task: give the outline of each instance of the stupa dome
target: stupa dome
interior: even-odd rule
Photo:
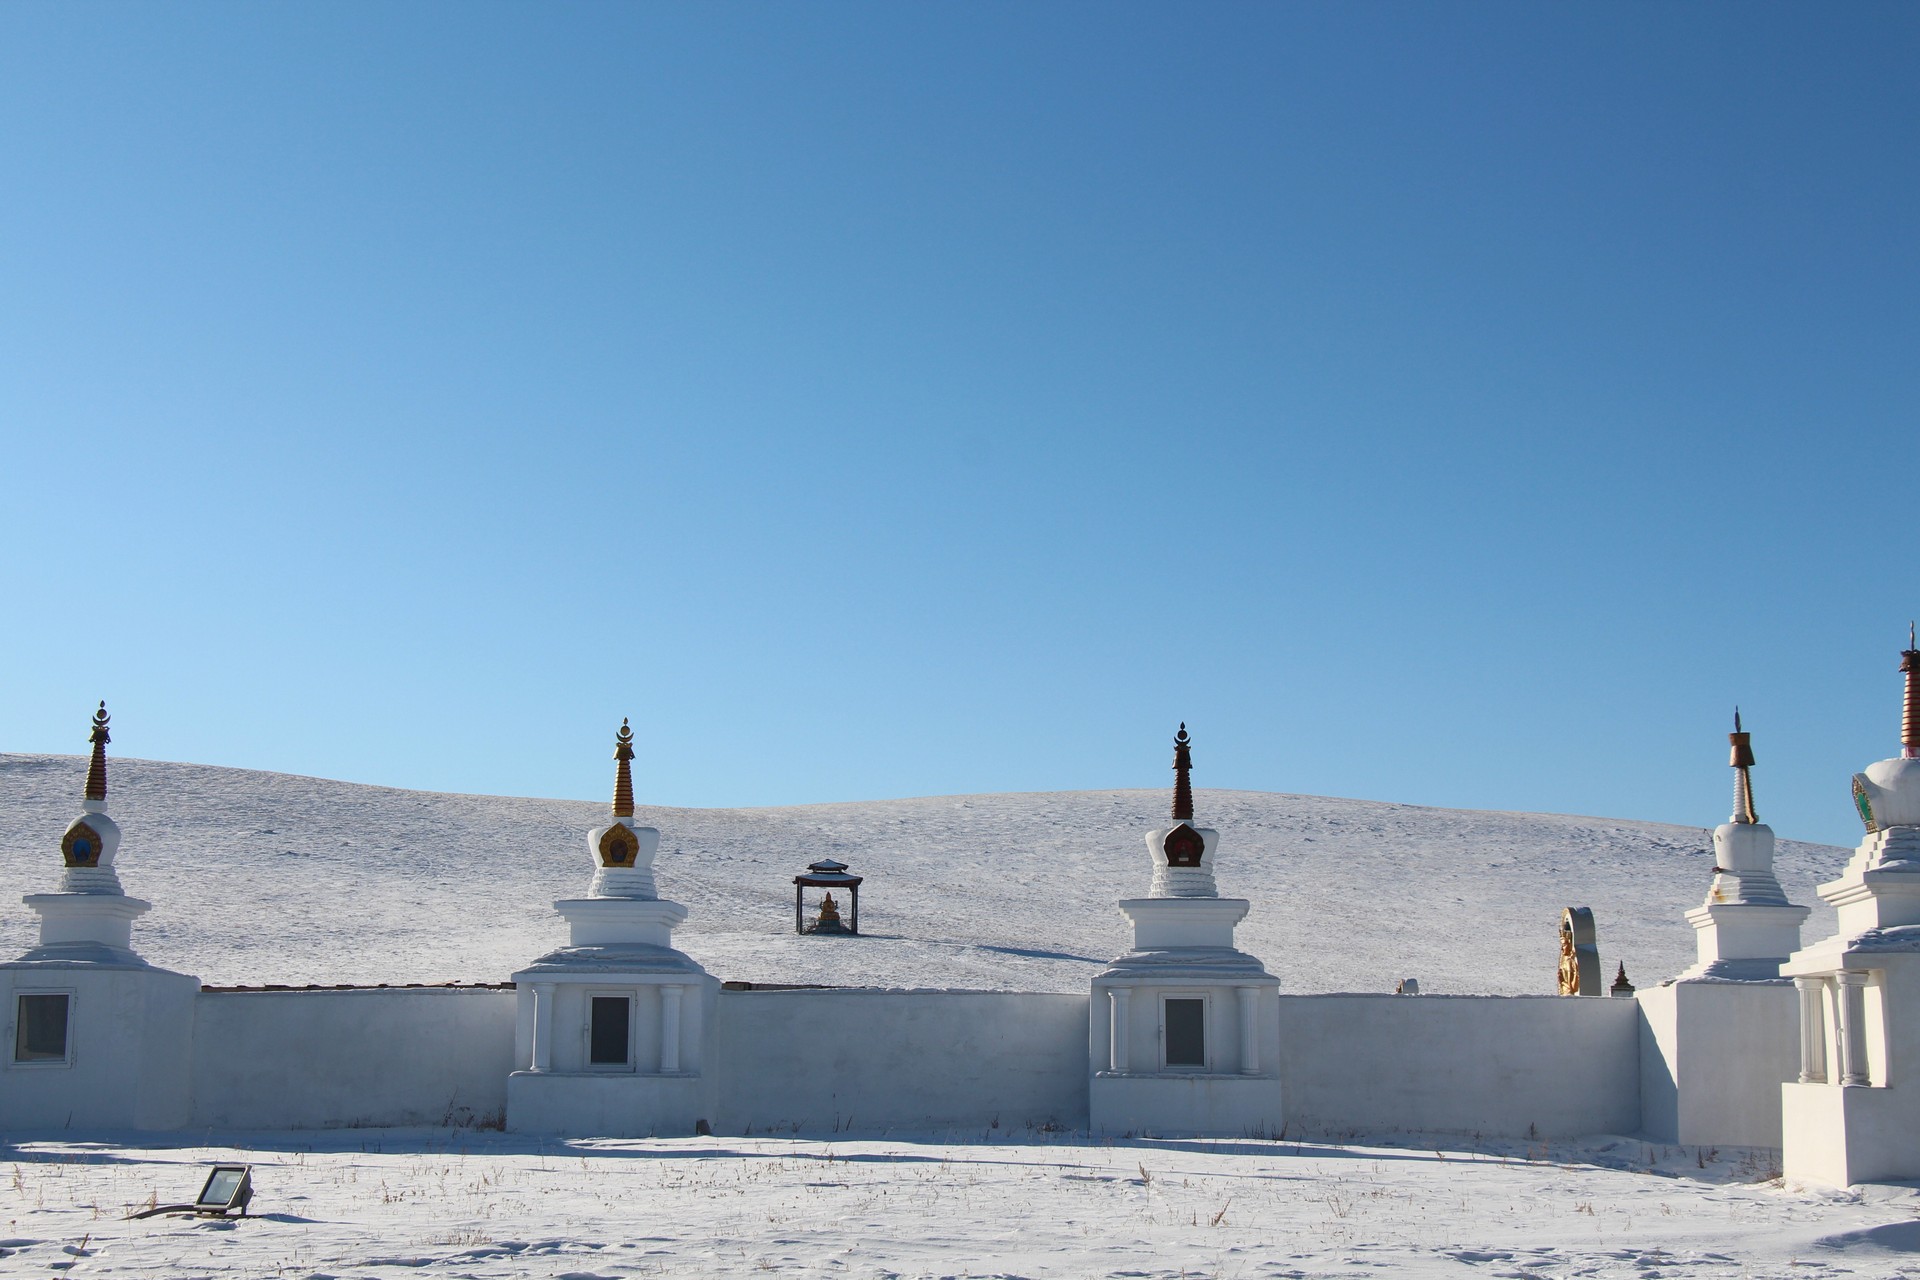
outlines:
[[[1874,763],[1855,779],[1855,799],[1870,830],[1882,830],[1898,826],[1920,826],[1920,758],[1890,758]]]

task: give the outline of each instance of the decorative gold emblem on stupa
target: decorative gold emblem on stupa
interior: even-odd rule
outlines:
[[[96,867],[104,846],[101,834],[83,820],[78,820],[70,826],[62,841],[62,852],[65,865],[69,867]]]
[[[633,867],[638,850],[638,840],[632,831],[623,825],[617,823],[607,829],[599,841],[599,851],[603,867]]]

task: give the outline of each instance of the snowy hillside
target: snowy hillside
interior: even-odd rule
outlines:
[[[551,900],[584,894],[591,871],[583,834],[608,812],[600,803],[422,793],[236,769],[119,759],[111,764],[111,811],[126,833],[117,862],[126,890],[155,904],[136,926],[135,944],[150,961],[219,983],[496,981],[566,937]],[[661,828],[660,892],[691,910],[680,944],[721,979],[1076,991],[1129,940],[1115,899],[1145,894],[1150,870],[1141,832],[1166,822],[1166,792],[1119,791],[968,796],[745,810],[640,809],[638,819]],[[1712,864],[1707,830],[1592,818],[1433,809],[1364,801],[1199,789],[1198,818],[1221,830],[1220,891],[1253,900],[1238,938],[1295,992],[1384,991],[1411,975],[1428,991],[1509,994],[1553,990],[1560,908],[1592,906],[1607,974],[1622,959],[1636,984],[1654,983],[1691,963],[1693,940],[1681,913],[1702,901]],[[0,949],[14,955],[32,942],[33,919],[18,897],[56,886],[59,834],[79,810],[84,758],[0,755]],[[794,936],[791,876],[828,855],[864,874],[860,940]],[[1813,884],[1838,872],[1846,850],[1782,841],[1777,870],[1792,899],[1816,907],[1805,937],[1830,932],[1833,915],[1813,898]],[[1720,817],[1703,797],[1703,820]]]

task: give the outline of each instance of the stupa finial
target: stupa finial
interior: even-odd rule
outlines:
[[[1175,747],[1174,767],[1176,778],[1172,804],[1172,818],[1177,821],[1191,821],[1193,817],[1193,803],[1190,779],[1191,763],[1189,736],[1182,721],[1174,741]]]
[[[1920,758],[1920,647],[1916,647],[1914,622],[1910,621],[1908,648],[1902,654],[1901,669],[1905,677],[1902,729],[1902,758]]]
[[[617,818],[631,818],[634,813],[634,801],[630,763],[634,757],[632,743],[633,735],[627,719],[623,717],[622,725],[617,735],[615,757],[617,764],[616,782],[612,808],[613,816]]]
[[[102,700],[92,720],[90,739],[92,746],[91,756],[85,788],[85,799],[92,801],[105,802],[107,792],[106,747],[110,740],[108,727],[109,717]]]
[[[1737,824],[1756,825],[1758,821],[1755,809],[1749,770],[1755,761],[1751,746],[1751,734],[1742,730],[1740,714],[1736,706],[1734,714],[1734,730],[1729,736],[1731,747],[1730,765],[1736,770],[1734,809],[1730,821]]]

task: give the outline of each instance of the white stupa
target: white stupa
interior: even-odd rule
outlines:
[[[166,1130],[186,1124],[191,1108],[191,1048],[199,980],[147,964],[131,947],[131,925],[151,904],[125,894],[114,866],[122,831],[107,811],[108,716],[102,702],[91,725],[91,752],[81,812],[67,827],[60,842],[62,869],[57,891],[26,895],[22,901],[40,916],[39,942],[15,960],[0,966],[0,1005],[10,1017],[4,1088],[0,1088],[0,1126],[59,1126],[78,1113],[103,1126]]]
[[[1733,814],[1713,832],[1714,866],[1704,903],[1685,913],[1696,932],[1697,962],[1677,977],[1637,993],[1644,1027],[1643,1064],[1662,1068],[1642,1071],[1641,1130],[1650,1139],[1691,1145],[1777,1147],[1781,1141],[1780,1085],[1794,1078],[1796,999],[1791,984],[1779,976],[1782,963],[1798,946],[1800,929],[1810,909],[1791,903],[1773,871],[1774,833],[1758,820],[1750,771],[1755,762],[1749,735],[1735,710],[1730,762],[1735,774]]]
[[[610,823],[590,830],[586,842],[595,867],[586,897],[556,901],[554,906],[570,924],[570,944],[556,954],[575,964],[594,948],[612,948],[607,958],[630,961],[635,947],[664,949],[668,955],[639,957],[649,962],[666,964],[678,970],[693,963],[672,947],[672,930],[686,919],[685,907],[659,898],[652,869],[661,837],[658,829],[635,823],[631,774],[632,730],[625,719],[616,740],[617,775]]]
[[[713,1089],[703,1072],[706,1040],[718,983],[700,965],[672,945],[672,932],[688,915],[684,906],[659,898],[652,869],[661,834],[635,822],[631,768],[633,732],[624,719],[616,741],[617,771],[611,821],[588,832],[587,843],[594,869],[587,896],[553,903],[569,926],[569,942],[512,975],[520,994],[516,1060],[525,1065],[509,1078],[508,1126],[523,1131],[638,1136],[692,1132],[711,1115]]]
[[[1757,819],[1750,770],[1755,762],[1749,733],[1744,731],[1736,708],[1730,762],[1735,772],[1734,813],[1712,833],[1715,863],[1705,902],[1685,915],[1696,931],[1697,963],[1677,977],[1679,981],[1777,981],[1783,961],[1800,947],[1800,929],[1811,909],[1790,902],[1774,871],[1775,834]]]
[[[1189,739],[1183,723],[1175,739],[1173,825],[1146,834],[1153,870],[1148,896],[1118,903],[1134,929],[1133,947],[1092,980],[1090,1118],[1094,1132],[1120,1133],[1248,1134],[1280,1131],[1278,980],[1258,960],[1234,946],[1234,929],[1250,908],[1247,899],[1219,897],[1213,871],[1220,833],[1194,824]]]
[[[1904,691],[1901,753],[1872,765],[1852,779],[1854,801],[1867,833],[1840,877],[1819,887],[1820,897],[1838,908],[1836,933],[1795,953],[1781,969],[1801,991],[1799,1081],[1784,1088],[1784,1165],[1787,1176],[1834,1184],[1920,1177],[1920,992],[1920,654],[1910,629],[1909,646],[1901,655]]]
[[[40,943],[21,959],[38,962],[64,961],[142,967],[146,964],[131,948],[131,923],[150,909],[150,903],[126,895],[113,864],[122,839],[120,827],[107,812],[107,746],[110,740],[109,717],[102,702],[94,716],[90,738],[91,754],[81,814],[69,824],[60,842],[64,867],[57,892],[28,895],[22,900],[40,916]]]

